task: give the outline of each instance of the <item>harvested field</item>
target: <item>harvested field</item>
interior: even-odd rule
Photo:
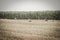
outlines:
[[[29,22],[29,20],[19,20],[5,19],[0,19],[0,40],[60,40],[60,20],[47,20],[49,21],[41,20],[32,20],[32,22]]]

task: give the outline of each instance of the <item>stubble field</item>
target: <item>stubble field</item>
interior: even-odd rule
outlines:
[[[29,22],[29,20],[19,20],[5,19],[0,19],[0,40],[60,40],[60,20],[47,20],[49,21],[41,20],[32,20],[32,22]]]

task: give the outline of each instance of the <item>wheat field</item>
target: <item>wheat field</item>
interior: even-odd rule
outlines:
[[[19,20],[15,19],[17,20],[7,19],[0,19],[0,40],[60,40],[60,20],[47,20],[49,21],[41,20],[31,20],[31,22],[28,21],[30,20]]]

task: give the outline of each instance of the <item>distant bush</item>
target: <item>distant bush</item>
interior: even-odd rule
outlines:
[[[60,11],[31,11],[27,12],[23,11],[9,11],[3,12],[5,11],[0,11],[0,20],[1,18],[4,19],[16,19],[14,18],[19,19],[43,19],[56,20],[60,20]]]

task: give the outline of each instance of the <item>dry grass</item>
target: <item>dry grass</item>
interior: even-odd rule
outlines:
[[[29,20],[13,20],[9,19],[11,20],[7,19],[0,19],[0,40],[60,40],[60,20],[47,20],[49,21],[41,20],[32,20],[32,22],[29,22]]]

